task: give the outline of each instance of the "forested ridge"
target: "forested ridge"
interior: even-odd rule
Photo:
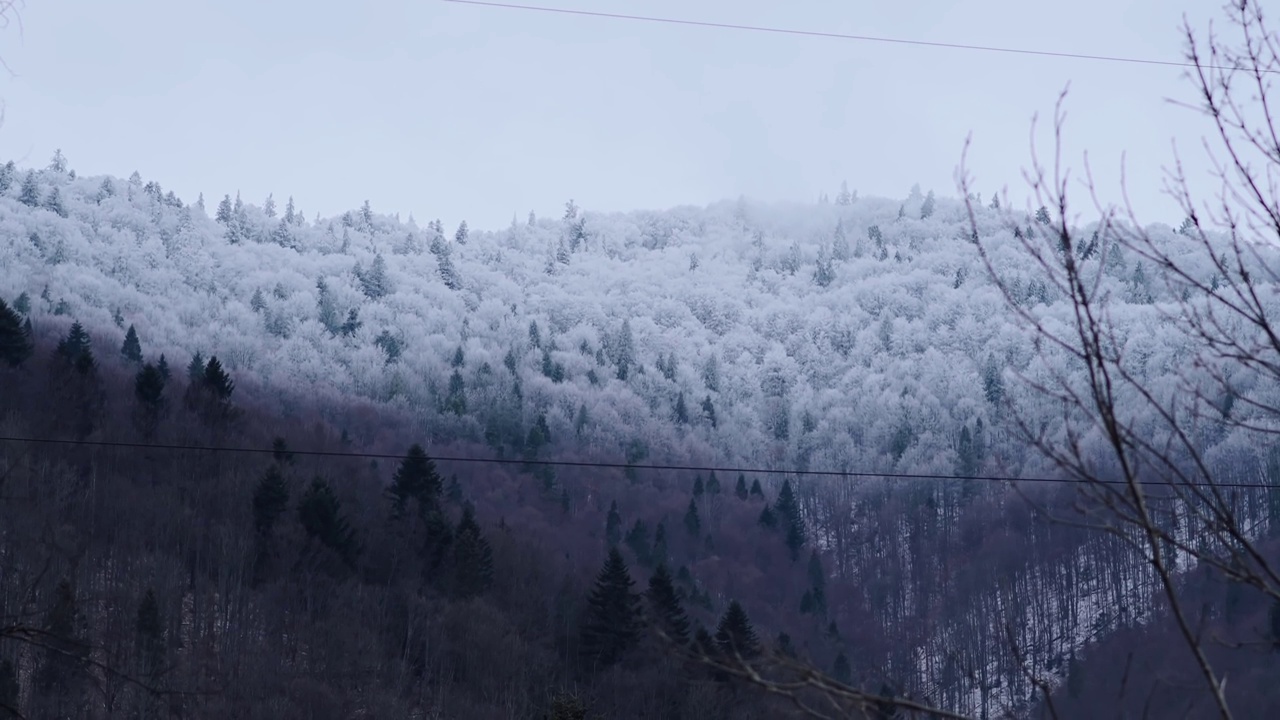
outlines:
[[[60,154],[44,170],[0,169],[0,298],[7,303],[4,436],[270,449],[274,454],[3,443],[3,618],[25,618],[68,651],[4,640],[0,700],[37,717],[89,706],[100,716],[423,717],[531,717],[570,712],[576,698],[603,717],[779,717],[792,707],[672,652],[647,623],[657,611],[666,630],[713,654],[747,646],[801,657],[843,682],[980,716],[1032,713],[1035,675],[1052,677],[1083,707],[1092,643],[1137,632],[1160,609],[1150,569],[1118,538],[1052,522],[1045,511],[1071,507],[1077,491],[1069,484],[1003,485],[977,476],[1053,476],[1054,466],[1017,438],[1009,407],[1050,437],[1067,437],[1071,416],[1017,380],[1079,376],[1081,368],[1012,321],[975,248],[975,228],[1014,302],[1048,322],[1065,322],[1072,309],[1020,250],[1025,238],[1051,235],[1050,220],[983,203],[972,225],[964,203],[914,191],[901,202],[839,194],[834,203],[777,207],[747,202],[621,215],[590,214],[570,202],[555,221],[531,216],[495,233],[396,220],[364,207],[337,218],[308,221],[291,199],[254,206],[227,195],[211,214],[140,178],[77,177]],[[1132,372],[1172,389],[1194,344],[1164,314],[1185,300],[1152,263],[1124,251],[1097,225],[1080,227],[1079,263],[1100,268]],[[1280,464],[1236,422],[1196,425],[1196,441],[1223,478],[1276,479]],[[927,480],[544,466],[547,459],[949,475]],[[1237,394],[1218,398],[1224,419],[1259,415],[1275,388],[1241,374]],[[1185,226],[1146,228],[1172,254],[1219,283]],[[1239,492],[1240,515],[1267,533],[1275,510],[1264,490]],[[290,449],[382,453],[393,458],[290,456]],[[1236,598],[1231,623],[1254,622],[1262,611]],[[1262,683],[1231,689],[1267,708]],[[505,464],[431,462],[430,457],[502,458]]]

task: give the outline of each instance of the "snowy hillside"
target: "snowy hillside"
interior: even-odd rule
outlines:
[[[989,279],[972,242],[964,204],[914,192],[903,202],[871,198],[805,206],[765,206],[742,200],[703,207],[598,216],[568,203],[562,218],[514,220],[505,230],[448,232],[436,222],[423,227],[363,208],[336,218],[307,220],[290,199],[283,211],[271,197],[259,207],[225,197],[210,217],[202,202],[188,204],[141,178],[77,177],[60,161],[41,171],[4,167],[0,202],[0,287],[9,301],[24,292],[36,327],[59,330],[75,317],[113,346],[133,324],[149,357],[163,352],[179,365],[196,352],[221,357],[233,373],[276,390],[282,402],[301,393],[337,404],[355,395],[413,410],[435,437],[456,435],[521,449],[541,415],[554,440],[576,437],[575,445],[599,456],[662,459],[702,458],[800,468],[951,473],[961,466],[1003,472],[1048,472],[1010,441],[998,404],[1017,393],[1023,413],[1039,407],[1009,373],[1042,378],[1058,370],[1051,347],[1038,354]],[[1188,345],[1160,318],[1167,289],[1154,270],[1096,242],[1083,262],[1108,261],[1106,278],[1132,363],[1152,380],[1171,375]],[[985,209],[977,220],[994,260],[1025,306],[1050,317],[1067,310],[1012,237],[1048,229],[1024,214]],[[977,435],[977,459],[957,456],[958,438],[964,428]],[[1171,246],[1183,239],[1169,228],[1154,228]],[[1059,409],[1044,407],[1046,422],[1058,422]]]

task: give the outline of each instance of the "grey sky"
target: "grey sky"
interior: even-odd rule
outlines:
[[[912,183],[954,196],[953,175],[966,133],[973,132],[972,167],[984,196],[1006,184],[1016,199],[1026,197],[1019,171],[1027,165],[1031,114],[1051,115],[1056,94],[1070,80],[1068,161],[1078,168],[1085,148],[1106,196],[1117,201],[1120,154],[1127,150],[1130,192],[1148,219],[1176,223],[1181,215],[1160,193],[1161,168],[1171,161],[1170,138],[1202,169],[1204,119],[1164,100],[1192,96],[1179,68],[1010,55],[689,27],[448,4],[434,0],[366,0],[360,3],[227,0],[32,0],[22,12],[23,33],[12,27],[0,36],[2,54],[17,76],[0,78],[7,113],[0,135],[0,155],[41,166],[58,146],[80,173],[126,176],[135,169],[190,201],[201,191],[210,205],[227,192],[258,204],[271,191],[281,203],[291,194],[309,217],[355,208],[368,197],[376,210],[489,228],[504,227],[513,214],[559,215],[570,196],[589,211],[654,208],[734,197],[811,200],[822,190],[834,195],[842,178],[862,194],[904,198]],[[530,0],[527,4],[914,39],[1177,60],[1181,57],[1180,17],[1187,0],[1080,0],[1070,3],[1029,3],[1024,0],[923,0],[897,2],[790,0]],[[1195,3],[1192,20],[1201,24],[1217,15],[1216,3]]]

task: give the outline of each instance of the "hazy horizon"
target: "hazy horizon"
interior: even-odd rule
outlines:
[[[58,5],[33,4],[22,9],[22,30],[10,26],[3,56],[15,74],[0,82],[7,117],[0,135],[9,156],[40,165],[59,147],[81,173],[126,176],[135,169],[191,202],[201,192],[208,202],[239,191],[247,203],[291,196],[308,216],[338,214],[370,199],[376,211],[499,230],[516,214],[558,215],[569,198],[590,212],[705,204],[742,195],[763,201],[814,201],[821,192],[834,196],[842,180],[861,194],[901,199],[915,183],[944,197],[957,195],[954,177],[966,135],[972,133],[971,170],[983,195],[1005,187],[1019,207],[1029,200],[1021,170],[1029,165],[1031,117],[1040,113],[1039,150],[1051,160],[1047,123],[1059,92],[1070,82],[1065,162],[1082,175],[1082,152],[1088,149],[1104,202],[1119,202],[1120,157],[1127,152],[1130,194],[1143,220],[1176,223],[1182,213],[1161,192],[1163,167],[1171,164],[1170,138],[1180,138],[1192,172],[1202,170],[1202,118],[1163,99],[1190,97],[1179,68],[838,40],[443,3],[373,2],[356,14],[320,12],[308,18],[241,2],[159,5],[138,0],[105,6],[74,0]],[[561,2],[554,7],[908,39],[1171,60],[1180,60],[1179,10],[1149,1],[1032,11],[1012,2],[985,2],[980,8],[935,0],[914,8],[868,7],[853,12],[824,3],[717,2],[692,7],[672,2]],[[1092,201],[1080,194],[1077,208],[1092,210]]]

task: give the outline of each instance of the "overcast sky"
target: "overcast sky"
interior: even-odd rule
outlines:
[[[31,0],[22,11],[22,32],[14,26],[0,34],[0,53],[15,75],[0,78],[6,117],[0,132],[0,156],[42,166],[59,146],[80,174],[144,175],[191,202],[202,191],[210,207],[226,192],[258,204],[271,191],[281,203],[291,194],[308,216],[336,214],[370,200],[375,210],[494,229],[506,226],[513,214],[559,215],[569,197],[588,210],[623,210],[705,203],[742,194],[761,199],[812,200],[823,190],[834,197],[842,178],[861,194],[904,198],[912,184],[955,196],[954,174],[966,135],[972,131],[971,168],[984,195],[1003,186],[1024,202],[1031,116],[1050,116],[1058,92],[1070,81],[1067,160],[1079,170],[1085,149],[1106,199],[1117,200],[1121,152],[1126,152],[1130,194],[1148,219],[1176,224],[1182,214],[1159,191],[1175,137],[1194,169],[1202,168],[1204,119],[1165,100],[1192,98],[1191,86],[1178,68],[1012,55],[693,27],[453,4],[432,0],[293,1],[273,0]],[[1078,0],[1067,4],[1013,0],[788,0],[526,0],[526,4],[887,37],[1174,60],[1181,59],[1180,17],[1186,6],[1200,25],[1217,14],[1217,4],[1184,0]]]

